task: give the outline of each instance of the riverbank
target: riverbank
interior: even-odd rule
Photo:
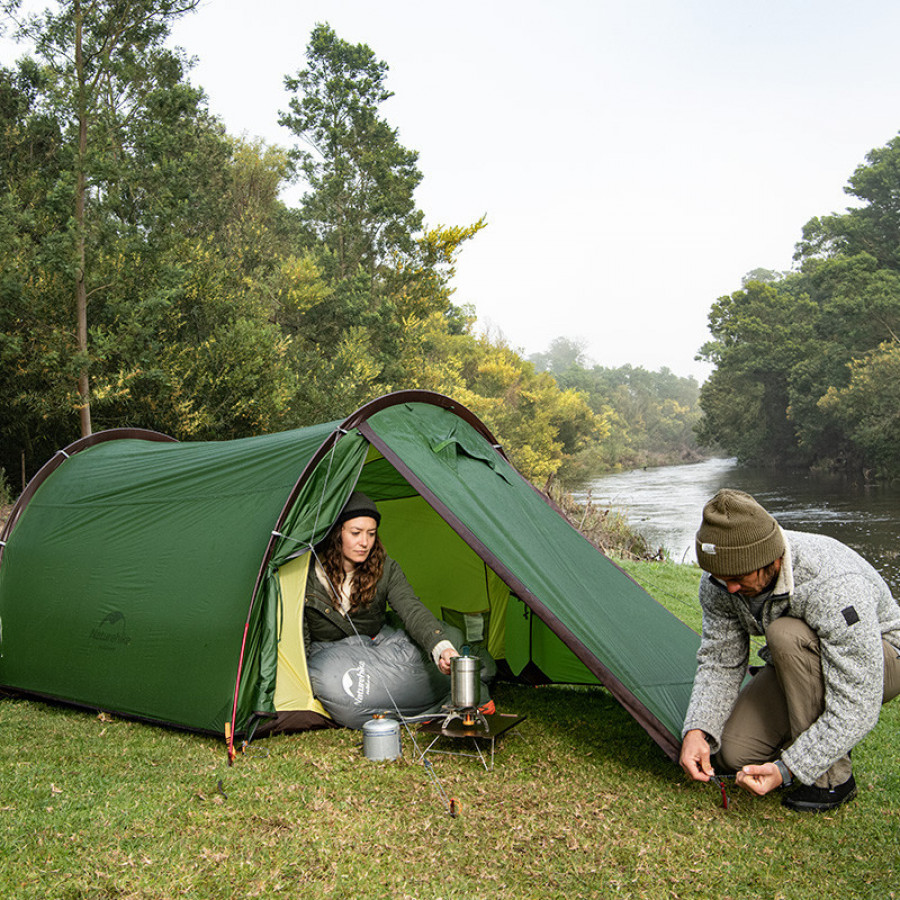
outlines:
[[[617,509],[593,503],[589,495],[583,501],[568,493],[551,491],[550,498],[560,509],[568,521],[594,545],[605,554],[635,560],[660,560],[665,558],[663,548],[653,549],[643,535],[629,524],[624,514]]]

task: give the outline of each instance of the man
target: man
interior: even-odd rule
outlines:
[[[706,573],[698,590],[704,620],[696,676],[683,730],[681,765],[694,780],[707,781],[715,773],[710,756],[727,771],[735,771],[737,784],[758,795],[794,786],[782,799],[784,805],[799,812],[832,810],[856,795],[849,752],[877,723],[881,705],[900,693],[900,608],[874,568],[848,547],[826,536],[782,530],[774,519],[750,494],[723,488],[705,507],[696,539],[697,560]],[[745,683],[751,634],[765,635],[766,645],[759,653],[766,665]]]

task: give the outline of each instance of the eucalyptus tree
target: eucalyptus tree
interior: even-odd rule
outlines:
[[[373,278],[380,266],[390,263],[394,254],[412,251],[415,234],[421,229],[423,214],[415,207],[414,192],[423,177],[417,167],[418,154],[401,146],[397,133],[380,114],[380,106],[393,95],[386,87],[387,67],[366,44],[353,45],[339,38],[330,26],[321,23],[313,30],[306,52],[306,68],[284,80],[290,93],[289,111],[281,114],[279,122],[300,139],[307,149],[295,147],[293,153],[309,187],[301,205],[304,218],[332,255],[337,280],[352,279],[360,269]]]
[[[46,185],[47,197],[68,198],[68,214],[55,239],[62,256],[57,274],[68,280],[76,337],[73,350],[77,371],[77,401],[82,435],[92,432],[90,373],[92,354],[88,305],[95,295],[107,289],[106,273],[99,277],[96,272],[105,241],[124,228],[144,228],[150,191],[141,191],[122,174],[134,154],[138,135],[154,121],[147,108],[158,99],[161,83],[178,81],[183,61],[164,46],[174,20],[194,9],[200,0],[62,0],[38,14],[20,16],[21,0],[3,0],[0,9],[14,24],[14,34],[29,43],[44,72],[44,91],[36,103],[41,115],[57,122],[60,138],[56,184]]]

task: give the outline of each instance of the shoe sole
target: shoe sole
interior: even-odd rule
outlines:
[[[827,812],[833,810],[855,798],[857,794],[857,788],[855,788],[840,800],[832,804],[810,803],[804,803],[803,801],[792,803],[788,797],[782,801],[784,806],[795,811],[806,812]]]

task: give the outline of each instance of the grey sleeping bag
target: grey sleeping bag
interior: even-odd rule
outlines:
[[[307,666],[313,692],[337,724],[359,730],[374,714],[386,713],[408,717],[440,712],[442,707],[450,703],[450,676],[442,674],[428,654],[415,644],[407,632],[387,624],[374,638],[354,635],[338,641],[311,643]],[[485,663],[482,675],[480,703],[487,703],[490,698],[487,682],[496,672],[496,665],[485,649],[479,647],[476,651]],[[458,649],[463,645],[462,631],[447,625],[448,637]]]
[[[315,642],[311,644],[307,665],[313,692],[336,722],[347,727],[358,729],[377,712],[395,714],[395,706],[403,716],[415,716],[429,712],[438,712],[450,699],[450,677],[440,672],[430,657],[416,645],[405,631],[386,625],[374,638],[354,635],[335,642]]]

